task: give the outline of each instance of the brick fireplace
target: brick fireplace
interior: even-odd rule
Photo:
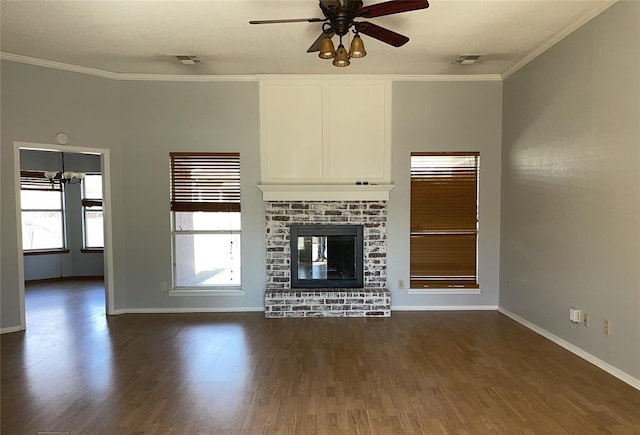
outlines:
[[[390,317],[390,294],[386,286],[386,201],[266,201],[265,206],[266,230],[266,272],[265,313],[266,317],[280,318],[288,317]],[[290,228],[291,224],[303,224],[362,225],[364,230],[363,251],[364,288],[342,288],[320,289],[291,288],[291,271]]]

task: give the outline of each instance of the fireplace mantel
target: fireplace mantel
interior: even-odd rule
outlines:
[[[375,184],[361,185],[351,184],[347,185],[343,184],[263,184],[258,186],[263,193],[263,201],[389,201],[389,191],[395,186],[391,184]]]

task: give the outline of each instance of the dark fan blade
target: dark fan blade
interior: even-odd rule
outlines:
[[[386,2],[363,7],[358,10],[357,16],[365,18],[370,18],[394,14],[428,8],[429,4],[427,0],[392,0]]]
[[[356,25],[356,30],[361,33],[365,34],[395,47],[399,47],[405,44],[409,41],[409,38],[403,35],[394,32],[369,22],[358,22]]]
[[[265,20],[255,20],[249,21],[249,24],[269,24],[286,23],[307,22],[311,23],[316,22],[321,22],[326,21],[326,18],[302,18],[298,19],[287,19]]]
[[[320,35],[309,48],[306,53],[318,52],[320,49],[320,44],[322,40],[325,36],[332,37],[335,35],[335,32],[332,30],[326,32],[322,32]]]

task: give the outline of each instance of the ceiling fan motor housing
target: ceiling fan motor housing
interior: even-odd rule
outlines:
[[[363,0],[342,0],[344,1],[326,2],[320,2],[320,7],[327,18],[328,18],[332,28],[337,35],[342,36],[346,35],[353,24],[359,10],[363,5]]]

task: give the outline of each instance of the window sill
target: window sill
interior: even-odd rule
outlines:
[[[224,288],[214,289],[210,288],[202,289],[196,289],[186,288],[184,289],[174,289],[169,291],[168,294],[171,296],[245,296],[245,291],[241,288]]]
[[[482,291],[481,288],[433,288],[429,289],[408,289],[406,294],[413,295],[464,295],[481,294]]]
[[[103,253],[104,249],[102,248],[84,248],[79,251],[82,253]]]
[[[23,256],[49,255],[63,254],[67,254],[70,253],[70,249],[51,249],[49,250],[41,250],[23,251]]]

